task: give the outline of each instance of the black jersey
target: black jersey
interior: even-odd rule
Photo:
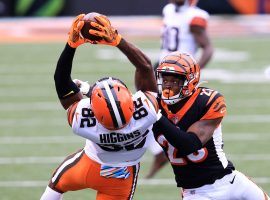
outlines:
[[[212,184],[216,180],[221,178],[225,175],[231,173],[234,168],[233,164],[229,161],[227,159],[223,151],[223,145],[221,125],[216,128],[211,139],[198,151],[186,156],[181,156],[181,149],[177,149],[168,143],[165,137],[154,133],[156,139],[163,148],[171,164],[174,171],[176,181],[178,187],[189,188],[195,188],[207,184]],[[160,100],[160,106],[162,110],[162,114],[170,120],[182,130],[187,131],[192,124],[200,120],[214,119],[225,116],[226,110],[226,105],[223,96],[216,91],[208,88],[200,87],[194,93],[194,94],[178,103],[178,108],[176,113],[172,113],[164,102]],[[176,106],[175,104],[170,106]]]

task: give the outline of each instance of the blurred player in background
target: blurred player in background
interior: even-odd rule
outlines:
[[[198,63],[201,67],[202,70],[206,65],[210,59],[213,53],[213,48],[210,41],[207,31],[207,26],[209,15],[206,11],[202,10],[196,6],[197,0],[171,0],[163,9],[163,19],[162,42],[160,60],[162,60],[168,53],[176,51],[185,52],[195,56],[199,47],[202,50],[200,58],[198,59]]]
[[[85,189],[90,188],[97,191],[96,200],[123,200],[132,199],[135,191],[138,176],[140,159],[146,151],[148,143],[148,136],[152,133],[151,129],[153,124],[157,119],[158,104],[154,95],[157,90],[155,75],[149,59],[137,48],[123,39],[111,25],[109,20],[103,15],[96,17],[97,23],[90,24],[98,30],[91,30],[91,34],[98,36],[102,40],[92,41],[82,38],[80,32],[85,22],[82,20],[85,14],[81,14],[74,21],[71,28],[68,41],[58,61],[54,76],[57,94],[62,105],[67,111],[68,122],[75,134],[86,138],[86,144],[84,148],[66,158],[55,171],[46,189],[41,198],[43,200],[60,200],[65,192]],[[135,75],[135,86],[138,91],[132,95],[123,82],[118,79],[109,77],[101,79],[94,84],[90,90],[90,98],[84,98],[77,85],[80,85],[80,81],[71,79],[72,62],[77,47],[85,42],[96,43],[115,46],[124,53],[136,68]]]
[[[267,194],[253,182],[240,172],[236,170],[232,163],[228,161],[223,150],[222,128],[221,127],[222,120],[226,113],[226,106],[224,98],[219,92],[205,87],[199,87],[200,75],[200,67],[191,55],[185,53],[173,52],[164,58],[157,69],[157,74],[158,92],[160,99],[159,103],[163,115],[153,126],[154,135],[159,144],[161,145],[169,160],[173,169],[177,186],[182,188],[183,200],[233,200],[237,199],[254,200],[264,200],[268,199]]]
[[[186,52],[194,56],[196,55],[198,48],[202,49],[200,58],[198,63],[203,69],[211,58],[213,53],[213,48],[210,41],[207,31],[207,25],[209,16],[207,12],[196,7],[197,0],[170,0],[170,3],[166,5],[163,9],[163,19],[162,42],[160,60],[169,53],[175,51]],[[165,165],[166,161],[165,156],[160,148],[160,152],[153,152],[154,156],[154,160],[152,164],[151,168],[146,178],[151,178]],[[150,146],[156,146],[154,143]],[[155,67],[157,69],[158,62]],[[160,147],[156,147],[157,150]]]

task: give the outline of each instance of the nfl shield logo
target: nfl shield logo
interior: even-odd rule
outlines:
[[[177,115],[175,114],[169,114],[168,117],[174,124],[177,124],[179,121],[179,119]]]

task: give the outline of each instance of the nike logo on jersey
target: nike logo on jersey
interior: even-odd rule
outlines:
[[[73,89],[72,91],[71,91],[63,96],[63,98],[68,96],[69,95],[74,93]]]
[[[232,181],[229,182],[232,184],[233,184],[235,179],[236,175],[235,175],[232,180]]]

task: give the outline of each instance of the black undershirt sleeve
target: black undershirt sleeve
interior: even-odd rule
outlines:
[[[195,152],[200,149],[202,148],[202,144],[200,140],[196,134],[192,132],[186,132],[181,130],[176,126],[169,121],[166,117],[162,116],[153,126],[153,131],[155,135],[163,134],[164,136],[170,144],[179,150],[179,152],[178,150],[180,156],[185,156]]]
[[[56,90],[58,95],[59,99],[64,99],[68,97],[72,96],[79,92],[80,90],[74,82],[72,81],[71,76],[72,64],[76,49],[71,47],[67,44],[66,45],[64,49],[59,58],[56,68],[54,76]]]

